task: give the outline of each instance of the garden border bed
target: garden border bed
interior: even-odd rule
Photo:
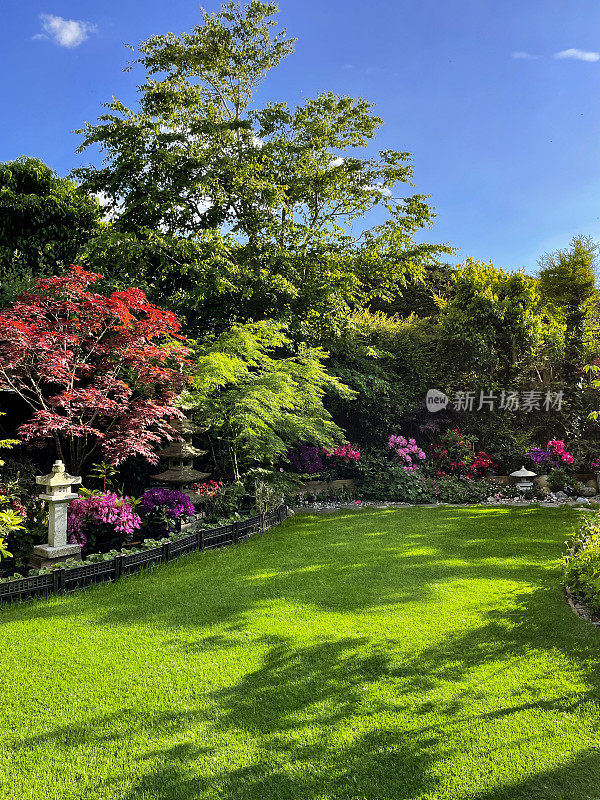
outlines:
[[[105,581],[113,581],[143,569],[171,561],[190,552],[214,549],[242,542],[254,535],[281,524],[288,516],[288,507],[284,504],[272,511],[215,528],[200,528],[183,537],[147,549],[117,556],[109,560],[68,568],[56,569],[47,574],[15,579],[0,584],[0,602],[8,603],[33,598],[43,597],[59,592],[69,592]]]

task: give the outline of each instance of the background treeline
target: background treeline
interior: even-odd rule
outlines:
[[[42,276],[62,274],[71,262],[104,276],[102,292],[138,286],[152,302],[177,314],[201,371],[185,402],[207,429],[206,471],[235,476],[257,467],[272,468],[284,463],[287,449],[301,443],[325,445],[346,439],[366,449],[384,446],[392,432],[413,436],[425,447],[451,426],[477,437],[478,447],[493,455],[502,472],[518,466],[529,445],[564,438],[582,470],[597,453],[599,427],[590,415],[599,405],[589,366],[600,362],[595,243],[582,236],[563,249],[542,259],[536,276],[473,261],[451,267],[452,246],[424,242],[435,215],[425,196],[410,193],[413,170],[409,152],[374,149],[380,121],[368,101],[325,92],[292,108],[285,102],[260,103],[260,87],[268,72],[293,51],[293,40],[276,27],[276,7],[253,1],[244,7],[230,2],[187,34],[154,36],[140,45],[138,63],[147,71],[135,109],[113,99],[95,124],[85,125],[81,150],[102,155],[101,165],[80,167],[64,180],[37,159],[23,158],[0,166],[0,302],[5,308]],[[456,391],[564,391],[562,410],[427,413],[423,399],[431,387],[453,396]],[[4,432],[11,436],[28,413],[14,397],[2,394]]]

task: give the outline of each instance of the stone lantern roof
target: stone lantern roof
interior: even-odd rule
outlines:
[[[511,477],[520,478],[528,478],[535,477],[536,473],[528,470],[522,465],[520,469],[511,473]]]
[[[191,458],[206,454],[207,451],[194,447],[190,443],[183,441],[178,442],[173,442],[166,448],[159,452],[159,456],[162,458],[178,458],[176,457]]]
[[[66,473],[64,463],[60,460],[56,460],[53,465],[52,470],[49,474],[42,476],[36,476],[36,484],[46,487],[46,493],[39,496],[43,499],[55,499],[59,496],[66,501],[68,499],[74,499],[78,495],[69,491],[72,485],[81,484],[82,478],[78,476],[72,476]]]

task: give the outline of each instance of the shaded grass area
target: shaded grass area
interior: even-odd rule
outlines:
[[[0,699],[0,798],[207,800],[315,800],[502,799],[600,800],[600,633],[571,614],[560,588],[558,558],[578,516],[572,508],[435,508],[344,512],[325,517],[302,515],[240,547],[190,556],[149,573],[67,597],[0,609],[0,659],[4,681]]]

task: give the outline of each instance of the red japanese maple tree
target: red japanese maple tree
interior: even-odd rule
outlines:
[[[137,453],[154,464],[159,460],[153,448],[176,435],[168,420],[182,416],[174,404],[175,397],[187,382],[188,353],[178,332],[180,327],[175,315],[150,303],[142,290],[132,288],[105,296],[90,289],[100,276],[73,265],[66,276],[39,280],[35,291],[21,295],[11,307],[0,312],[0,390],[17,393],[33,411],[31,418],[18,429],[22,439],[39,442],[54,438],[59,454],[73,471],[80,472],[86,459],[100,449],[105,459],[116,466]]]

